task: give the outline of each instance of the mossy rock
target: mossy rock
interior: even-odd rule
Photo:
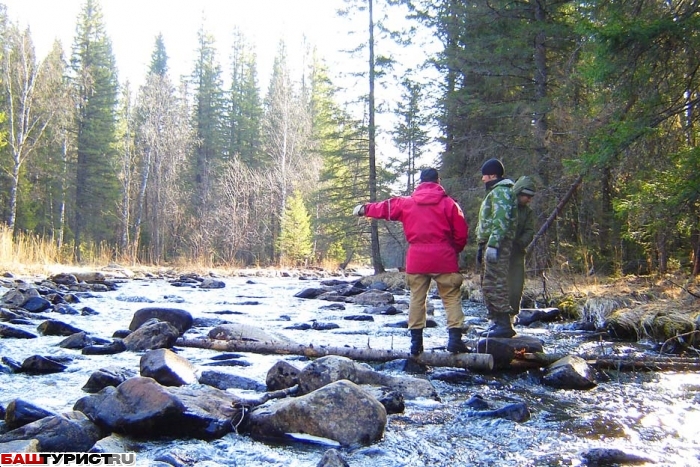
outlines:
[[[556,306],[560,311],[560,316],[565,320],[580,320],[583,316],[582,310],[583,304],[581,300],[571,295],[567,295],[560,299],[556,305]]]

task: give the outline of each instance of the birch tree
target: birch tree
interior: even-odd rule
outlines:
[[[61,74],[52,73],[52,69],[43,61],[37,62],[29,30],[21,31],[13,24],[8,31],[2,56],[3,92],[6,101],[8,134],[7,139],[12,162],[8,171],[10,181],[8,229],[15,230],[18,198],[18,189],[20,182],[20,171],[27,160],[40,144],[55,111],[50,105],[42,101],[41,87],[48,89],[61,86]]]
[[[145,84],[140,90],[137,106],[137,150],[139,158],[139,165],[135,182],[136,190],[132,229],[134,233],[131,242],[134,249],[142,248],[146,251],[148,259],[157,264],[166,258],[169,250],[168,242],[174,234],[186,203],[188,191],[183,188],[182,180],[184,176],[186,158],[193,145],[193,131],[188,120],[188,111],[185,99],[179,96],[168,75],[159,73],[159,68],[152,67]]]

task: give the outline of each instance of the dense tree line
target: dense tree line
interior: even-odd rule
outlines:
[[[567,263],[582,271],[596,270],[610,273],[667,270],[674,265],[700,272],[700,194],[698,131],[700,87],[700,3],[696,0],[599,0],[576,2],[565,0],[452,0],[410,1],[415,16],[441,39],[442,51],[433,61],[445,79],[440,84],[437,116],[444,144],[443,167],[451,189],[474,219],[475,204],[482,194],[478,176],[479,164],[490,157],[501,157],[511,178],[524,174],[536,176],[540,187],[534,205],[542,224],[573,185],[577,190],[536,247],[532,262],[538,269]]]
[[[567,265],[578,271],[637,272],[683,267],[700,274],[700,152],[698,144],[700,0],[597,0],[578,2],[563,0],[348,0],[346,14],[364,15],[371,27],[361,32],[357,51],[366,58],[356,94],[364,110],[358,118],[341,99],[325,62],[310,49],[299,77],[292,74],[284,42],[280,42],[266,91],[259,88],[255,49],[240,31],[234,31],[230,70],[221,69],[215,38],[202,27],[198,34],[197,57],[190,76],[174,83],[169,75],[166,43],[155,37],[152,59],[144,84],[135,90],[120,81],[98,0],[85,0],[69,52],[58,42],[46,57],[35,57],[30,31],[21,31],[0,3],[2,146],[0,150],[0,213],[9,230],[36,234],[72,251],[76,260],[98,246],[110,248],[116,257],[160,264],[181,257],[212,263],[269,264],[346,263],[375,258],[381,242],[381,257],[388,266],[400,265],[402,238],[395,225],[380,224],[378,228],[350,216],[353,204],[397,192],[410,193],[421,165],[438,165],[446,190],[459,201],[472,225],[483,193],[479,168],[491,156],[503,160],[508,176],[533,175],[540,188],[533,204],[541,226],[568,194],[573,195],[533,247],[531,270]],[[441,46],[436,56],[426,56],[423,65],[437,71],[440,78],[429,80],[391,60],[391,50],[408,46],[418,30],[438,38]],[[374,160],[377,131],[389,132],[401,155],[388,161]],[[424,151],[436,131],[443,149],[436,160],[426,161]],[[377,128],[374,111],[395,113],[396,128]],[[405,30],[390,30],[387,18],[406,15]],[[386,102],[391,88],[401,90],[394,102]]]

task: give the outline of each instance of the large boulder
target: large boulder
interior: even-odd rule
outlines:
[[[359,386],[347,380],[342,380],[327,385],[315,391],[300,397],[282,400],[253,410],[246,426],[253,437],[260,438],[284,438],[286,433],[301,433],[333,440],[344,446],[369,445],[379,440],[383,435],[387,420],[386,409],[373,396]]]
[[[73,408],[86,414],[99,425],[109,431],[142,437],[179,436],[209,439],[221,437],[232,430],[232,420],[239,420],[241,416],[240,400],[230,393],[206,386],[176,387],[166,387],[159,384],[152,378],[134,377],[116,387],[108,387],[96,394],[79,399]]]

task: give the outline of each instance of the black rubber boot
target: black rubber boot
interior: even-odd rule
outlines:
[[[496,313],[493,318],[493,324],[479,335],[482,337],[501,338],[511,338],[516,335],[516,333],[512,325],[512,316],[508,313]]]
[[[410,329],[411,337],[411,344],[410,351],[411,355],[416,356],[423,352],[423,329]]]
[[[447,351],[453,353],[463,353],[468,352],[467,346],[463,343],[461,339],[462,335],[462,330],[459,328],[449,328],[448,331],[449,337],[447,345]]]

